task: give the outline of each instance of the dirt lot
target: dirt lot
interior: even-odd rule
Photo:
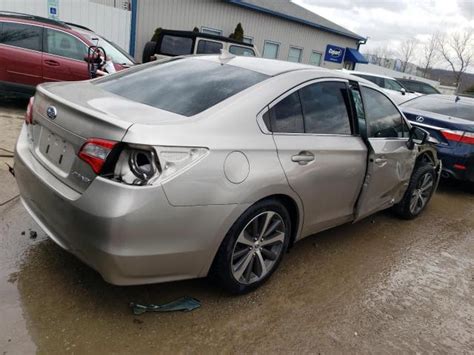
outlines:
[[[474,196],[458,183],[443,183],[428,208],[420,218],[413,221],[400,221],[388,212],[380,213],[354,225],[347,225],[310,237],[295,245],[271,280],[264,287],[249,295],[238,297],[229,296],[206,280],[200,280],[135,287],[115,287],[104,282],[99,275],[49,240],[28,215],[18,198],[0,208],[0,353],[97,353],[158,352],[162,353],[191,352],[261,352],[324,353],[345,352],[374,353],[425,352],[474,353]],[[202,301],[202,308],[189,313],[133,315],[128,307],[130,301],[161,303],[185,295],[194,296]],[[0,147],[11,150],[21,125],[24,102],[2,102],[0,106]],[[17,191],[15,181],[7,171],[6,165],[0,162],[0,203],[16,195]],[[13,163],[11,158],[0,158],[6,162]]]

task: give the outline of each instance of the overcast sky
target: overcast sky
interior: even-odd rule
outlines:
[[[381,46],[387,46],[395,51],[401,41],[415,37],[420,40],[427,38],[430,34],[437,30],[444,31],[451,31],[462,30],[468,27],[474,28],[474,0],[291,0],[294,2],[358,34],[369,38],[366,48],[360,48],[363,52]]]

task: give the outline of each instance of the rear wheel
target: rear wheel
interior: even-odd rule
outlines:
[[[431,164],[424,164],[417,167],[413,174],[406,192],[402,200],[395,208],[396,213],[401,217],[407,219],[412,219],[418,216],[425,208],[431,198],[436,186],[436,174],[434,168]]]
[[[249,208],[234,224],[226,236],[218,252],[213,268],[213,273],[223,287],[232,293],[240,294],[253,290],[265,282],[277,268],[288,245],[291,229],[290,216],[286,209],[278,200],[264,200]]]

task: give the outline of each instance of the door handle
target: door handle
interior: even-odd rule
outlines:
[[[376,158],[375,161],[376,164],[380,166],[385,165],[387,163],[387,159],[381,158]]]
[[[60,64],[59,62],[52,60],[47,60],[43,61],[46,62],[44,63],[50,66],[59,66]]]
[[[315,159],[314,155],[311,152],[303,151],[298,154],[291,157],[291,160],[300,164],[301,165],[305,165]]]

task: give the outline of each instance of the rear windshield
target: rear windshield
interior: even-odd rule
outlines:
[[[234,66],[206,60],[191,58],[186,58],[166,62],[144,67],[143,69],[131,70],[100,80],[94,83],[105,90],[132,100],[164,110],[186,116],[193,116],[246,89],[268,78],[268,76],[260,73]]]
[[[474,121],[474,100],[467,98],[460,98],[456,103],[454,95],[452,100],[442,99],[436,96],[422,96],[404,103],[402,106],[409,107],[425,111],[432,112],[443,115],[465,119],[467,120]],[[463,100],[469,100],[472,102],[463,102]]]

